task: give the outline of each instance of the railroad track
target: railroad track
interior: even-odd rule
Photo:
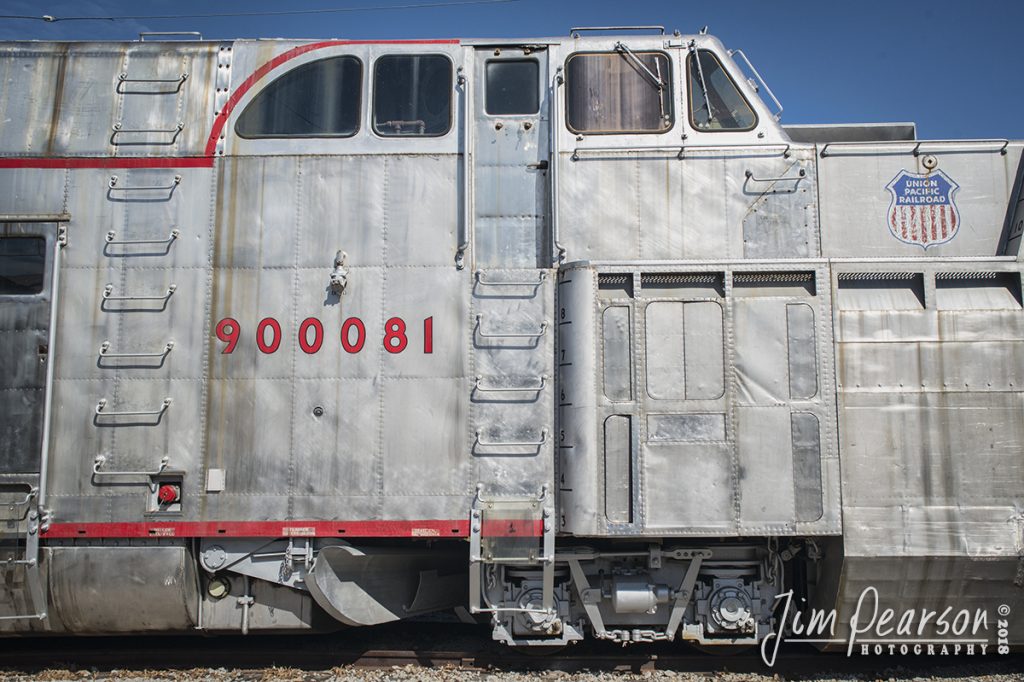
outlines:
[[[639,672],[661,670],[688,672],[785,673],[789,675],[875,673],[891,676],[894,670],[931,676],[1014,673],[1024,670],[1024,659],[1020,655],[952,658],[902,657],[847,657],[841,654],[823,654],[805,645],[785,644],[773,669],[766,666],[756,650],[729,656],[711,655],[680,644],[638,645],[626,648],[604,642],[587,642],[547,655],[531,655],[481,639],[481,629],[435,624],[403,624],[371,631],[349,630],[328,634],[303,635],[201,636],[101,637],[80,638],[58,637],[0,640],[0,670],[27,672],[58,669],[133,670],[184,670],[202,668],[262,669],[271,667],[324,670],[345,666],[376,668],[403,666],[515,671],[608,671]]]

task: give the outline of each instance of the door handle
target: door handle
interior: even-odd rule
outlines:
[[[527,164],[527,169],[542,170],[547,170],[549,167],[549,162],[546,160],[542,160],[535,163]]]

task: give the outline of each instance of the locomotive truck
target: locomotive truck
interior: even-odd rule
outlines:
[[[581,28],[555,38],[420,41],[280,40],[2,43],[0,54],[0,632],[9,635],[330,630],[440,614],[476,623],[509,646],[556,646],[592,637],[621,642],[688,640],[703,646],[748,645],[802,632],[809,616],[833,614],[824,644],[841,642],[865,599],[924,622],[914,635],[943,640],[935,625],[969,612],[975,636],[1013,645],[1024,629],[1024,317],[1021,298],[1022,142],[1005,140],[921,140],[913,124],[782,126],[781,106],[749,61],[711,35]]]

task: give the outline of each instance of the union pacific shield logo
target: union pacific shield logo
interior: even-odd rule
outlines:
[[[902,169],[885,188],[893,195],[888,214],[888,224],[890,231],[895,238],[905,243],[918,245],[926,249],[930,246],[946,243],[955,237],[960,226],[960,216],[954,200],[954,194],[960,187],[940,169],[926,174],[913,173]]]

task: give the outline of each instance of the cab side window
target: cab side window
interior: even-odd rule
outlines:
[[[336,137],[350,137],[359,130],[362,86],[362,63],[354,56],[338,56],[304,64],[282,75],[261,91],[246,108],[237,121],[235,128],[237,134],[244,138]]]
[[[667,55],[659,52],[618,51],[609,53],[575,54],[568,58],[566,66],[566,122],[571,132],[595,134],[626,133],[660,133],[669,130],[673,123],[670,64]]]
[[[695,129],[707,131],[743,131],[753,129],[757,123],[757,116],[714,54],[708,50],[698,50],[688,56],[689,86],[689,106],[691,114],[691,124]]]
[[[46,256],[46,241],[40,237],[0,237],[0,295],[33,295],[43,291]]]
[[[486,63],[486,79],[485,110],[488,115],[531,115],[539,112],[539,63],[531,58],[521,60],[491,60]]]
[[[391,55],[378,58],[374,66],[373,129],[378,135],[392,137],[425,136],[442,136],[450,130],[452,123],[452,65],[449,59],[442,55]]]

